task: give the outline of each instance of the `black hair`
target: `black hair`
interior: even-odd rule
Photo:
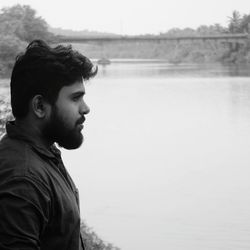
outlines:
[[[64,86],[70,85],[77,81],[87,80],[93,77],[97,74],[97,67],[95,67],[89,59],[77,51],[73,50],[71,45],[66,46],[60,45],[53,48],[41,40],[33,40],[27,47],[25,52],[18,55],[12,72],[10,85],[11,97],[11,102],[12,112],[15,118],[22,118],[26,116],[29,110],[29,102],[35,95],[39,94],[43,96],[50,104],[54,104],[56,102],[60,89]]]

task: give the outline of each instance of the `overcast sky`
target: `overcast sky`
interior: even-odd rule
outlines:
[[[209,25],[217,23],[226,26],[228,22],[228,17],[232,14],[233,10],[237,10],[243,14],[250,14],[250,0],[67,0],[0,0],[0,8],[4,7],[8,7],[18,3],[21,4],[27,4],[36,10],[38,15],[44,18],[51,27],[58,27],[76,30],[82,30],[86,29],[91,30],[124,34],[140,34],[151,33],[156,34],[160,32],[164,32],[174,27],[183,28],[187,27],[196,28],[202,24]]]

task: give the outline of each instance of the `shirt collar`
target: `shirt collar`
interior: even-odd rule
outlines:
[[[61,157],[61,153],[59,149],[53,144],[50,148],[46,148],[46,147],[38,143],[29,133],[18,126],[16,125],[15,121],[8,121],[6,124],[6,129],[7,135],[11,138],[21,140],[26,142],[29,144],[39,153],[50,158],[55,158]]]

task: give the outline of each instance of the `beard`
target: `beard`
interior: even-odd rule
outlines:
[[[78,124],[82,123],[82,119],[78,120],[73,126],[68,124],[65,120],[60,114],[60,113],[55,105],[52,109],[52,110],[49,122],[47,124],[44,129],[44,134],[52,143],[56,142],[59,146],[64,148],[67,149],[75,149],[80,147],[83,141],[83,136],[81,132],[77,126]]]

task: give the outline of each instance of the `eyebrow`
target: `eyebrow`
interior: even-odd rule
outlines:
[[[69,95],[72,97],[80,96],[78,97],[83,96],[85,95],[85,92],[83,91],[79,91],[75,92]]]

